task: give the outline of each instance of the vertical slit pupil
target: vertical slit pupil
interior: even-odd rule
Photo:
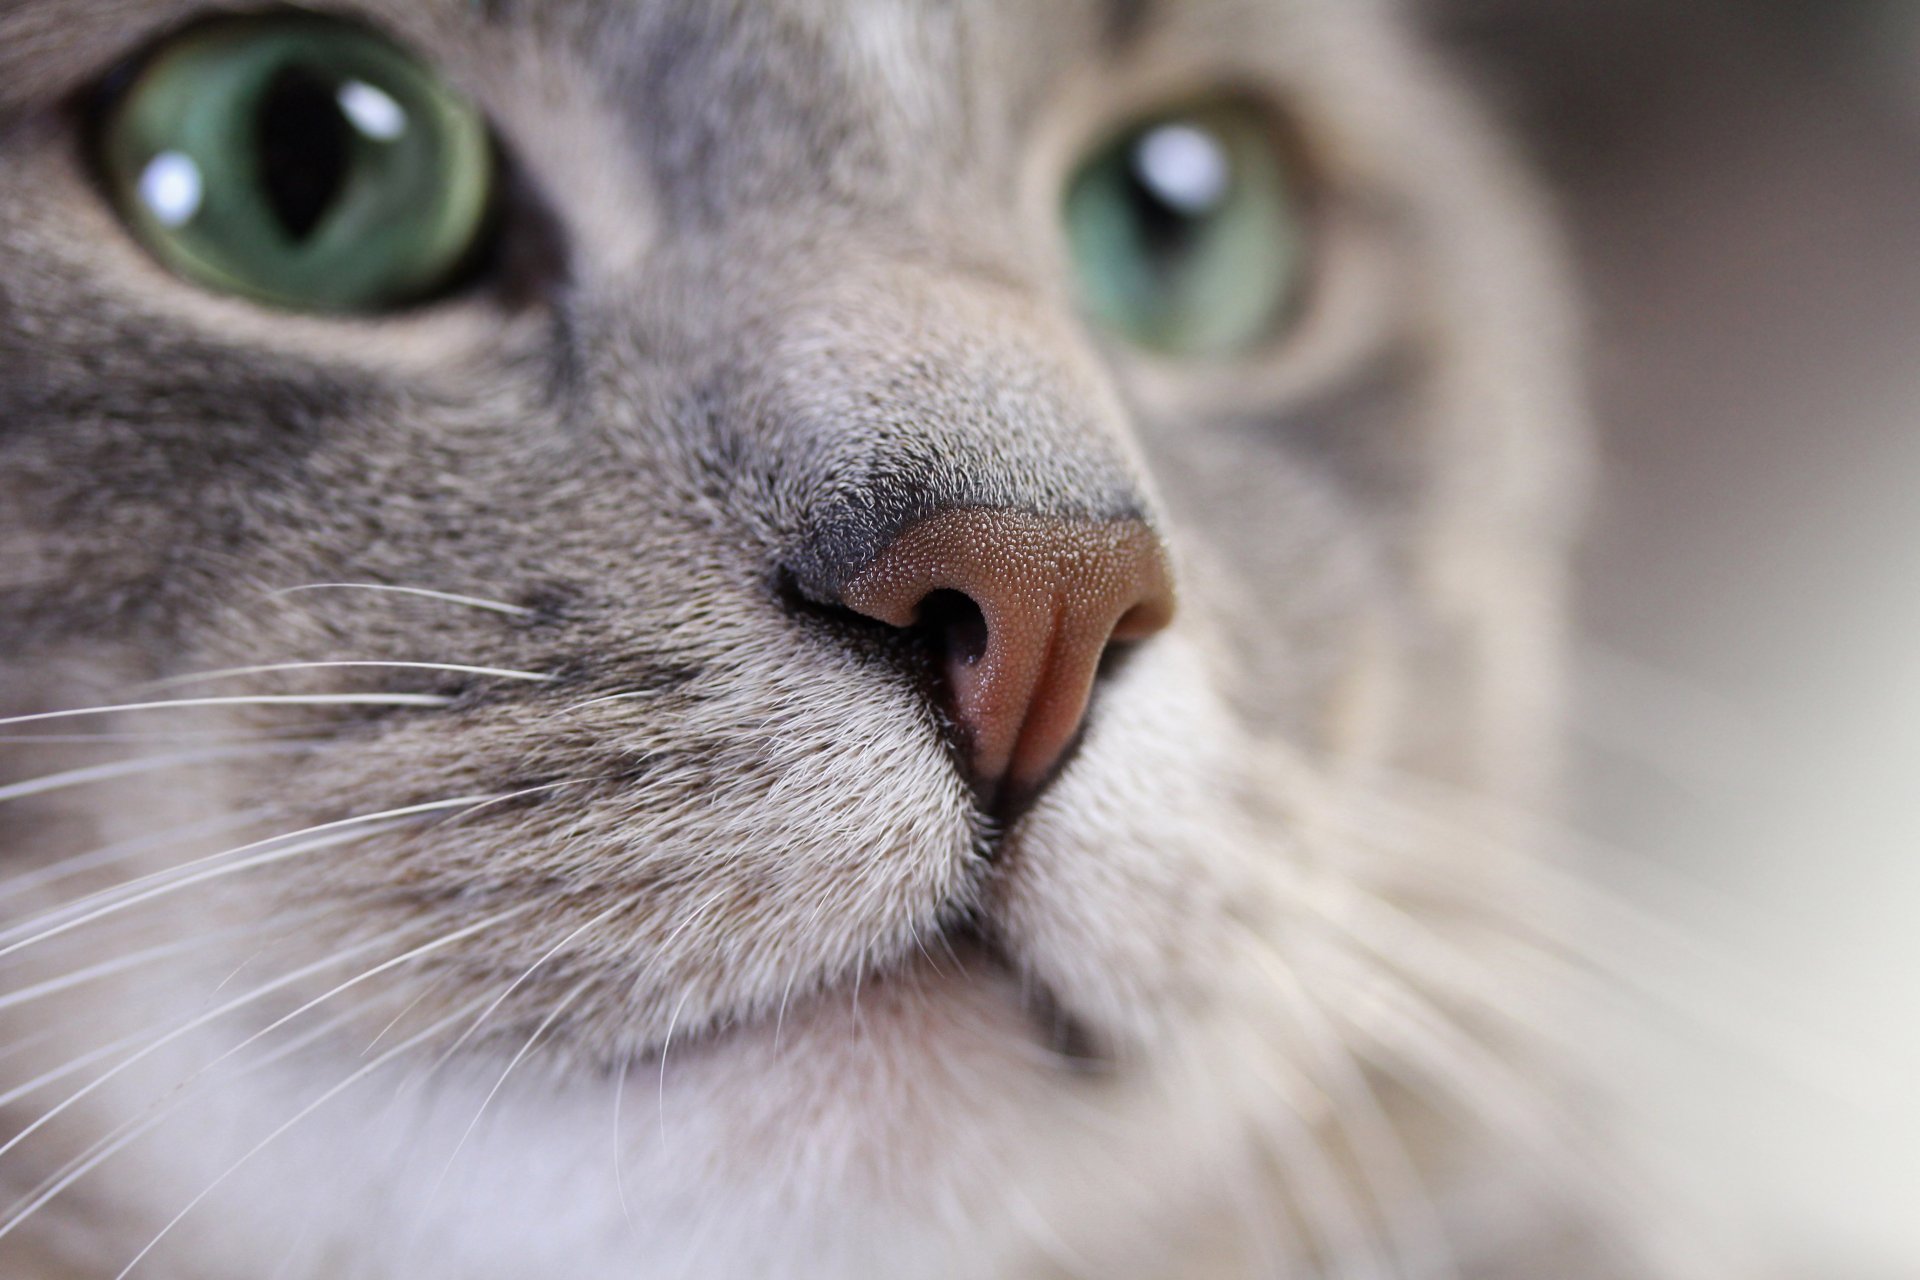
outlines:
[[[1134,174],[1128,176],[1128,196],[1133,208],[1140,241],[1152,265],[1163,271],[1171,269],[1182,262],[1197,240],[1200,227],[1200,219],[1175,207],[1150,185]]]
[[[275,74],[260,97],[255,123],[256,163],[268,204],[291,240],[298,244],[309,238],[338,199],[348,176],[354,132],[338,104],[336,86],[328,79],[300,66],[288,66]]]

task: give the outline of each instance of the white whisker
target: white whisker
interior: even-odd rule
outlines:
[[[1721,897],[1680,875],[1575,834],[1556,830],[1550,838],[1564,856],[1530,861],[1524,880],[1506,878],[1497,925],[1507,940],[1520,945],[1516,955],[1563,986],[1605,1000],[1639,1016],[1665,1015],[1694,1035],[1718,1036],[1787,1076],[1839,1097],[1861,1087],[1889,1092],[1900,1087],[1890,1072],[1855,1050],[1792,1033],[1793,1020],[1779,1016],[1769,981],[1752,961],[1704,942],[1700,934],[1649,908],[1647,902],[1696,900],[1702,909],[1731,910]],[[1544,816],[1525,813],[1425,778],[1405,778],[1396,796],[1379,790],[1362,796],[1362,811],[1350,815],[1359,841],[1384,841],[1403,852],[1395,870],[1432,892],[1458,891],[1456,865],[1405,855],[1439,849],[1497,853],[1500,841],[1489,833],[1515,827],[1533,831],[1553,826]],[[1498,998],[1511,984],[1508,974],[1471,961],[1454,946],[1450,962],[1421,976],[1428,982],[1450,974],[1455,994],[1467,994],[1487,1010],[1538,1036],[1563,1031],[1525,1009],[1505,1008]],[[1366,943],[1380,954],[1400,950],[1403,968],[1414,947],[1437,959],[1433,929],[1377,896],[1370,909],[1350,916],[1341,927],[1353,932],[1366,925]],[[1616,877],[1629,868],[1646,879],[1646,892],[1632,895],[1582,874],[1582,866],[1604,866]],[[1708,974],[1751,996],[1734,1002],[1709,993]],[[1515,887],[1533,890],[1532,899],[1513,901]],[[1368,922],[1385,911],[1397,918]],[[1671,976],[1694,975],[1692,983]]]
[[[340,705],[436,707],[449,705],[453,699],[439,695],[395,693],[334,693],[330,694],[294,695],[221,696],[131,703],[32,714],[0,719],[0,725],[25,724],[59,719],[155,710],[233,706],[317,706]]]
[[[246,666],[176,675],[141,685],[141,689],[161,689],[249,676],[315,670],[360,669],[408,670],[461,674],[531,682],[549,682],[557,678],[551,675],[506,668],[450,663],[406,661],[346,660],[341,661],[291,662]]]
[[[1569,1170],[1568,1157],[1580,1149],[1580,1138],[1571,1115],[1558,1108],[1510,1062],[1480,1042],[1403,983],[1391,982],[1376,971],[1340,973],[1329,969],[1321,975],[1326,982],[1339,985],[1340,995],[1326,1005],[1378,1050],[1369,1059],[1429,1100],[1447,1104],[1462,1120],[1500,1138],[1517,1142],[1518,1149],[1537,1161],[1541,1171],[1559,1178]]]
[[[776,1057],[781,1053],[784,1021],[798,969],[790,971],[784,985],[776,1016],[773,1039],[773,1047]]]
[[[259,867],[264,867],[356,841],[368,841],[404,824],[395,822],[384,825],[373,825],[364,831],[342,831],[311,841],[303,841],[224,865],[209,867],[116,900],[52,925],[0,948],[0,959],[103,920],[172,894]]]
[[[300,593],[323,590],[359,590],[397,594],[429,599],[517,616],[531,616],[535,611],[524,607],[478,597],[421,588],[372,583],[342,582],[308,584],[280,589],[268,593],[268,598],[278,598]]]
[[[277,1019],[213,1060],[208,1066],[213,1066],[322,1004],[369,980],[402,965],[422,958],[531,909],[530,904],[521,904],[420,945],[358,974]],[[400,930],[382,936],[383,942],[406,931]]]
[[[1459,1276],[1437,1205],[1422,1182],[1404,1141],[1387,1116],[1358,1062],[1303,981],[1281,958],[1262,947],[1261,964],[1283,997],[1310,1050],[1320,1059],[1319,1079],[1334,1104],[1333,1114],[1380,1206],[1402,1262],[1437,1268],[1440,1275]]]
[[[4,1061],[29,1052],[52,1039],[68,1034],[70,1029],[64,1026],[45,1026],[32,1033],[9,1040],[0,1050],[0,1061]]]
[[[663,1041],[657,1069],[657,1103],[659,1130],[663,1149],[668,1145],[666,1113],[666,1089],[668,1060],[674,1033],[680,1015],[693,990],[689,986],[682,994],[671,1014]]]
[[[364,1058],[372,1052],[398,1024],[437,989],[438,984],[429,982],[415,996],[378,1031],[361,1051],[360,1056]]]
[[[437,1197],[439,1190],[486,1111],[514,1071],[577,998],[587,990],[591,983],[590,979],[581,982],[560,1000],[509,1061],[481,1103],[450,1154],[428,1197],[429,1207]]]
[[[267,754],[287,754],[309,750],[320,744],[307,741],[212,748],[163,756],[138,758],[79,768],[0,787],[0,803],[162,770]]]
[[[203,836],[227,833],[248,825],[266,816],[262,810],[247,810],[187,824],[156,833],[149,833],[116,842],[88,852],[66,856],[46,865],[0,881],[0,901],[12,899],[50,884],[95,870],[166,845],[188,843]]]
[[[628,1086],[632,1057],[631,1053],[622,1055],[621,1065],[615,1084],[613,1111],[613,1158],[616,1195],[624,1218],[630,1231],[634,1224],[624,1184],[624,1177],[622,1108],[623,1098]]]
[[[302,1108],[251,1148],[209,1184],[160,1229],[152,1239],[117,1274],[113,1280],[123,1280],[177,1225],[251,1159],[306,1117],[394,1059],[451,1026],[470,1012],[478,1002],[468,1004],[383,1053],[355,1071]]]
[[[1319,1255],[1333,1276],[1385,1277],[1390,1271],[1376,1235],[1370,1230],[1343,1177],[1313,1131],[1314,1118],[1293,1095],[1276,1083],[1278,1108],[1262,1111],[1254,1125],[1266,1153],[1278,1162],[1290,1202],[1310,1248]]]
[[[350,989],[400,965],[421,958],[529,909],[524,906],[504,911],[382,962],[287,1013],[210,1060],[172,1087],[173,1095],[181,1092],[225,1062],[299,1017]],[[57,1183],[0,1228],[2,1238],[25,1217],[93,1168],[168,1117],[174,1108],[169,1108],[116,1139],[110,1134],[94,1147],[109,1143],[90,1158],[87,1152],[78,1157],[79,1167],[57,1177]],[[326,1023],[248,1067],[248,1074],[271,1063],[340,1025],[342,1019]],[[400,1011],[375,1039],[375,1043],[424,998],[424,991]],[[405,932],[398,929],[375,941],[383,943]]]
[[[474,1021],[437,1059],[430,1070],[436,1070],[452,1057],[479,1029],[492,1014],[522,985],[550,960],[589,929],[600,923],[628,904],[621,902],[594,916],[565,936],[544,953],[487,1004]]]
[[[177,729],[146,732],[49,733],[0,735],[0,745],[34,746],[57,745],[146,745],[153,744],[184,745],[197,742],[208,742],[233,745],[284,740],[312,732],[309,728],[286,726],[281,728],[238,731],[206,729]]]
[[[179,1096],[185,1082],[149,1105],[142,1115],[128,1120],[101,1137],[9,1207],[4,1225],[0,1225],[0,1238],[7,1236],[36,1212],[96,1168],[184,1110],[194,1100],[192,1095]],[[233,1079],[242,1079],[270,1067],[340,1028],[352,1015],[346,1015],[321,1023],[250,1063]]]
[[[53,1106],[0,1146],[1,1157],[64,1112],[130,1068],[167,1045],[223,1016],[387,942],[391,935],[378,938],[299,968],[181,1024],[115,1065]],[[0,1100],[3,1107],[14,1096],[10,1094]]]
[[[261,931],[263,926],[252,925],[224,933],[201,934],[132,952],[33,985],[0,995],[0,1010],[16,1007],[171,956],[219,941],[226,941],[238,936]]]
[[[111,1057],[116,1053],[147,1041],[152,1033],[152,1029],[143,1029],[92,1049],[11,1088],[0,1094],[0,1109],[8,1106],[48,1085]]]
[[[368,838],[414,817],[452,809],[475,811],[501,801],[563,786],[562,782],[509,793],[461,797],[401,807],[372,814],[336,820],[249,843],[197,859],[82,898],[0,932],[0,958],[101,917],[168,892],[223,875],[279,861],[340,843],[338,839],[303,843],[291,848],[275,848],[283,843],[383,822],[389,824],[375,831],[350,833],[353,839]],[[210,871],[195,871],[258,850],[265,852]],[[41,930],[17,941],[22,931]]]

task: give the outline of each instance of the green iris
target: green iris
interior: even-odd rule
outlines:
[[[473,253],[488,223],[495,165],[488,130],[477,112],[407,53],[367,29],[314,15],[282,14],[223,19],[193,27],[160,47],[110,105],[99,142],[103,169],[124,219],[161,263],[199,285],[292,309],[330,312],[381,311],[420,299],[449,284]]]
[[[1304,263],[1302,215],[1274,134],[1264,114],[1248,107],[1222,106],[1154,117],[1129,129],[1091,158],[1072,181],[1066,200],[1065,223],[1083,305],[1098,322],[1138,344],[1178,356],[1222,356],[1244,350],[1270,335],[1298,288]]]

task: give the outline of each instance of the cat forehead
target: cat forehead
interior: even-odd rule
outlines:
[[[784,88],[791,99],[815,102],[877,83],[925,99],[933,90],[989,87],[1004,93],[1072,68],[1149,57],[1229,56],[1235,61],[1285,60],[1290,44],[1314,45],[1314,30],[1386,7],[1387,0],[931,0],[330,0],[304,7],[362,20],[390,31],[427,55],[472,62],[475,53],[535,50],[616,82],[670,71],[727,95]],[[35,97],[71,91],[170,29],[206,16],[260,11],[260,6],[195,0],[11,0],[0,7],[0,110],[19,106]]]

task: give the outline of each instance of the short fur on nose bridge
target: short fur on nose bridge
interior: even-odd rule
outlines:
[[[991,791],[1028,792],[1044,783],[1080,727],[1101,658],[1112,641],[1142,639],[1169,623],[1174,604],[1167,558],[1158,537],[1141,521],[1073,522],[1006,510],[963,508],[937,514],[907,528],[842,589],[845,606],[890,625],[907,628],[923,620],[923,606],[939,592],[956,592],[973,601],[986,625],[985,643],[969,652],[950,647],[942,654],[951,713],[960,726],[974,775]]]

